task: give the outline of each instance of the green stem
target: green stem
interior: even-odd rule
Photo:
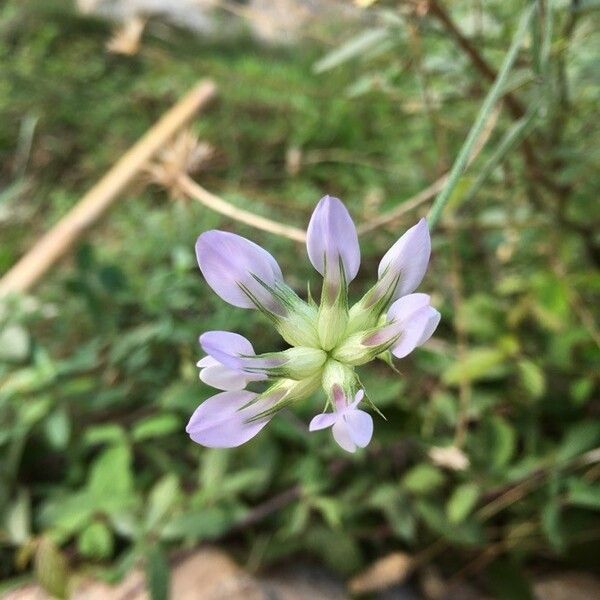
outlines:
[[[494,83],[482,105],[478,115],[451,169],[447,184],[437,197],[428,216],[428,222],[431,229],[438,221],[444,208],[451,196],[467,166],[472,149],[496,103],[502,95],[507,78],[516,58],[523,39],[527,32],[529,23],[536,6],[532,3],[523,13],[509,49]]]

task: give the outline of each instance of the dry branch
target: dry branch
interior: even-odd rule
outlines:
[[[262,230],[293,240],[301,242],[305,242],[306,238],[306,232],[299,228],[278,222],[234,206],[223,199],[213,194],[195,182],[187,174],[183,174],[177,180],[178,188],[188,196],[198,201],[209,208],[232,219]]]
[[[15,292],[24,292],[31,288],[59,259],[65,255],[87,229],[93,225],[116,200],[121,192],[131,183],[140,171],[177,131],[189,121],[198,110],[206,106],[216,93],[216,86],[211,80],[204,80],[199,83],[181,100],[174,106],[127,152],[120,159],[90,191],[48,232],[34,245],[32,249],[9,270],[0,281],[0,296]]]

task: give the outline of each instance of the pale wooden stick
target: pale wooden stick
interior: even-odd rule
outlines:
[[[302,242],[306,242],[306,232],[299,228],[281,223],[234,206],[223,199],[213,194],[199,185],[187,175],[183,174],[177,180],[177,184],[179,189],[188,196],[196,200],[214,211],[258,229],[272,233],[295,241]]]
[[[191,119],[198,110],[206,106],[216,93],[216,86],[211,80],[205,80],[200,82],[180,101],[174,106],[127,152],[120,159],[84,197],[49,231],[0,279],[0,296],[15,292],[25,292],[35,285],[40,278],[65,254],[88,228],[93,225],[116,200],[119,195],[147,163],[165,144],[175,133]]]

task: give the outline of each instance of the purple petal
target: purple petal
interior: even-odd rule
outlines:
[[[350,409],[355,409],[357,405],[361,402],[364,397],[364,390],[361,389],[357,391],[355,395],[354,400],[349,406]]]
[[[349,436],[356,446],[363,448],[369,444],[373,434],[373,419],[367,412],[360,410],[349,410],[344,416]]]
[[[220,364],[201,369],[200,376],[201,380],[208,385],[221,390],[230,391],[243,390],[247,384],[247,379],[244,373],[238,370],[232,369]]]
[[[315,431],[327,428],[333,426],[336,421],[338,417],[335,413],[322,413],[315,416],[311,421],[309,425],[309,431]]]
[[[250,342],[244,337],[236,333],[224,331],[211,331],[200,335],[200,343],[204,351],[213,357],[220,363],[232,369],[256,375],[255,380],[265,379],[264,375],[255,371],[280,366],[286,359],[282,357],[275,357],[269,358],[255,357],[255,352]]]
[[[427,294],[418,293],[405,296],[395,301],[388,311],[387,315],[388,325],[380,328],[373,333],[364,338],[362,342],[364,346],[375,346],[384,344],[389,342],[403,331],[413,314],[422,309],[429,306],[430,298]]]
[[[256,244],[236,234],[212,229],[200,235],[196,243],[196,253],[199,266],[208,284],[219,296],[232,305],[244,308],[257,308],[250,296],[266,308],[278,314],[282,314],[283,310],[278,302],[272,295],[257,279],[272,287],[283,280],[281,269],[271,254]]]
[[[342,418],[336,421],[332,428],[332,432],[334,439],[342,449],[352,453],[356,452],[356,445],[351,436],[349,431],[347,422]]]
[[[344,411],[347,407],[347,400],[343,390],[339,384],[335,384],[332,386],[333,402],[335,411],[339,413]]]
[[[395,243],[384,256],[379,264],[378,275],[381,280],[385,276],[386,281],[399,276],[399,278],[392,300],[398,298],[415,290],[424,277],[430,257],[431,244],[428,226],[426,219],[421,219],[416,225],[411,228],[402,236]]]
[[[200,368],[204,368],[217,365],[220,364],[218,361],[209,355],[208,355],[199,360],[196,364],[196,366]]]
[[[199,406],[193,414],[185,430],[192,440],[207,447],[224,448],[236,447],[246,442],[259,433],[272,417],[265,417],[256,421],[251,421],[251,419],[274,404],[274,399],[264,399],[245,407],[250,402],[258,395],[247,391],[228,391],[217,394],[208,399]]]
[[[441,319],[441,315],[437,310],[432,307],[429,307],[429,315],[426,327],[417,345],[420,346],[428,341],[435,331]]]
[[[390,350],[393,355],[398,358],[403,358],[415,349],[420,343],[429,324],[431,315],[430,312],[431,307],[426,306],[413,313],[406,321],[396,321],[393,325],[397,325],[400,336],[398,340]]]
[[[426,306],[430,306],[430,296],[423,293],[416,293],[404,296],[395,301],[390,307],[387,314],[387,318],[388,322],[393,321],[405,321],[418,310]]]
[[[325,196],[318,203],[311,217],[307,231],[307,249],[309,258],[314,267],[321,275],[325,276],[325,268],[327,264],[328,276],[335,280],[338,276],[338,266],[341,258],[347,284],[356,277],[360,264],[360,250],[356,228],[348,211],[344,205],[338,198]]]

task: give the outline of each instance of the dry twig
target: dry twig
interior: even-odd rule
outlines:
[[[95,224],[148,162],[178,130],[188,122],[198,110],[206,106],[216,93],[216,86],[211,80],[204,80],[198,84],[181,100],[174,106],[128,151],[119,160],[91,190],[49,231],[28,252],[0,281],[0,296],[15,292],[24,292],[33,287],[46,272],[61,258],[65,255],[86,230]]]

